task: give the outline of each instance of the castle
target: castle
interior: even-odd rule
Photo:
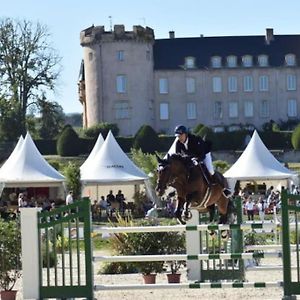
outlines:
[[[116,123],[120,130],[120,135],[127,136],[134,135],[142,125],[148,124],[160,133],[172,134],[176,124],[184,124],[191,129],[200,123],[213,127],[217,131],[222,131],[226,125],[233,130],[241,124],[246,124],[259,128],[271,119],[276,122],[298,119],[300,80],[299,82],[300,35],[275,35],[272,28],[266,29],[266,34],[259,36],[232,36],[176,38],[174,32],[170,30],[168,39],[155,39],[154,30],[148,27],[134,26],[132,31],[125,31],[124,25],[115,25],[113,30],[106,32],[104,26],[92,26],[80,32],[80,43],[83,48],[83,56],[79,81],[79,98],[83,106],[83,127],[89,127],[101,122]]]

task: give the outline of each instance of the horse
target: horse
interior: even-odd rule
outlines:
[[[201,212],[209,212],[210,216],[210,221],[212,221],[214,212],[215,205],[216,205],[220,216],[219,223],[223,224],[227,223],[230,210],[232,206],[230,199],[223,194],[223,187],[219,184],[210,184],[208,177],[209,175],[204,165],[196,166],[191,167],[190,157],[177,154],[167,155],[167,158],[161,159],[157,154],[158,166],[158,176],[156,188],[157,195],[161,197],[169,186],[170,186],[176,189],[178,203],[175,212],[175,216],[181,224],[186,224],[185,221],[192,217],[189,208],[194,208]],[[220,174],[225,181],[226,179]]]

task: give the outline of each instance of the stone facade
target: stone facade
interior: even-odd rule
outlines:
[[[200,123],[213,127],[223,128],[230,125],[250,124],[259,129],[265,123],[272,119],[277,122],[298,118],[299,107],[300,71],[297,63],[300,56],[300,36],[296,35],[286,36],[274,35],[272,29],[267,29],[265,36],[199,38],[175,38],[175,33],[171,31],[169,39],[155,40],[153,29],[134,26],[132,31],[125,31],[124,25],[115,25],[113,31],[105,31],[104,26],[90,27],[80,33],[80,42],[83,49],[83,68],[81,68],[81,78],[79,82],[79,98],[83,105],[84,126],[89,127],[100,122],[116,123],[120,129],[120,134],[125,136],[134,135],[143,124],[151,125],[157,132],[171,134],[176,124],[184,124],[191,129]],[[238,60],[234,67],[228,65],[228,59],[231,55]],[[234,88],[229,88],[230,78],[234,78]],[[262,56],[266,57],[266,63],[259,64]],[[250,66],[245,63],[247,57],[251,60]],[[160,87],[162,78],[166,87]],[[188,59],[195,62],[191,66]],[[292,63],[288,62],[289,55]]]

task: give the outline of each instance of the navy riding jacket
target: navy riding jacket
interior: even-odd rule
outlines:
[[[188,138],[187,149],[186,149],[185,145],[178,140],[176,143],[176,153],[188,155],[188,156],[195,157],[203,161],[205,157],[205,155],[211,151],[211,142],[207,141],[204,141],[200,136],[196,136],[192,134],[188,134]]]

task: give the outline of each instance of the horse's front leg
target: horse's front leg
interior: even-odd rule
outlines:
[[[183,197],[179,196],[177,198],[177,207],[175,211],[175,215],[177,219],[181,224],[185,225],[186,223],[182,218],[182,213],[185,201],[185,199]]]

